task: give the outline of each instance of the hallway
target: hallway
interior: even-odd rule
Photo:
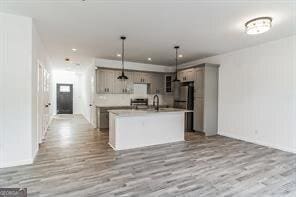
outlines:
[[[108,137],[107,132],[98,132],[81,116],[61,115],[54,118],[47,134],[47,140],[41,147],[33,165],[0,169],[0,187],[26,187],[30,196],[156,196],[181,196],[187,194],[187,196],[251,196],[256,192],[256,196],[296,196],[296,155],[273,149],[241,141],[219,136],[208,138],[189,135],[190,141],[150,147],[146,148],[115,152],[108,146]]]

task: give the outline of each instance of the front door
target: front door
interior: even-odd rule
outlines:
[[[57,114],[73,114],[73,85],[71,84],[57,84]]]

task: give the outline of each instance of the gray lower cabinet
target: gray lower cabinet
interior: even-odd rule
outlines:
[[[97,121],[97,128],[100,129],[105,129],[109,128],[109,114],[108,110],[115,109],[130,109],[130,106],[112,106],[108,107],[96,107],[97,113],[96,111]]]
[[[204,132],[206,136],[216,135],[218,130],[218,75],[219,65],[211,64],[203,64],[198,66],[195,70],[194,91],[195,89],[194,98],[194,130]]]
[[[103,112],[105,113],[100,113],[100,128],[103,129],[109,128],[109,112]]]
[[[194,101],[194,130],[197,131],[204,131],[203,123],[204,119],[203,120],[204,116],[204,105],[203,98],[195,98]]]

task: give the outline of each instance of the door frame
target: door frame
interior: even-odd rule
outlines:
[[[71,97],[72,95],[71,101],[72,99],[72,109],[71,113],[72,112],[71,114],[74,114],[74,87],[72,83],[57,83],[56,86],[56,114],[60,114],[62,113],[59,113],[58,108],[59,107],[58,102],[59,91],[58,87],[61,86],[65,85],[66,86],[70,86],[70,89],[72,94]]]
[[[41,144],[42,142],[44,126],[43,123],[43,103],[44,83],[44,74],[43,76],[44,71],[44,67],[39,60],[38,62],[37,60],[37,144]]]

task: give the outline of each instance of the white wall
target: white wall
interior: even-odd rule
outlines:
[[[219,104],[218,122],[219,134],[247,141],[272,147],[296,153],[296,36],[290,37],[249,48],[188,63],[181,67],[186,67],[203,63],[216,63],[221,65],[219,73]]]
[[[31,18],[0,13],[0,93],[1,91],[0,100],[0,168],[12,166],[32,163],[35,156],[38,150],[37,135],[37,127],[38,123],[37,116],[37,62],[42,61],[46,66],[47,62],[46,53]]]
[[[51,80],[51,101],[52,105],[53,113],[54,116],[57,112],[57,104],[56,102],[57,98],[57,94],[56,87],[58,83],[67,84],[73,84],[73,114],[80,114],[82,113],[81,106],[81,91],[82,93],[81,84],[81,73],[78,73],[74,71],[73,71],[53,70],[51,74],[52,75]]]
[[[85,70],[82,72],[81,79],[81,111],[84,117],[85,117],[94,127],[96,123],[95,120],[95,106],[88,106],[91,105],[89,104],[94,105],[95,87],[95,71],[96,67],[93,65],[89,65],[91,66],[87,66]]]
[[[38,130],[42,131],[43,127],[43,115],[44,111],[43,94],[38,94],[37,88],[38,84],[38,64],[42,65],[42,68],[45,69],[49,70],[49,60],[47,54],[47,52],[40,38],[36,28],[35,27],[34,23],[33,22],[32,31],[32,150],[33,156],[34,158],[37,153],[38,149]],[[38,107],[38,100],[42,102],[43,103],[39,105],[43,107]]]
[[[1,68],[0,77],[1,82],[0,85],[1,98],[0,105],[0,129],[1,133],[0,140],[0,167],[9,166],[28,163],[32,163],[32,131],[33,127],[32,122],[32,20],[29,18],[10,15],[0,13],[1,26],[0,31],[1,46],[0,53]]]

